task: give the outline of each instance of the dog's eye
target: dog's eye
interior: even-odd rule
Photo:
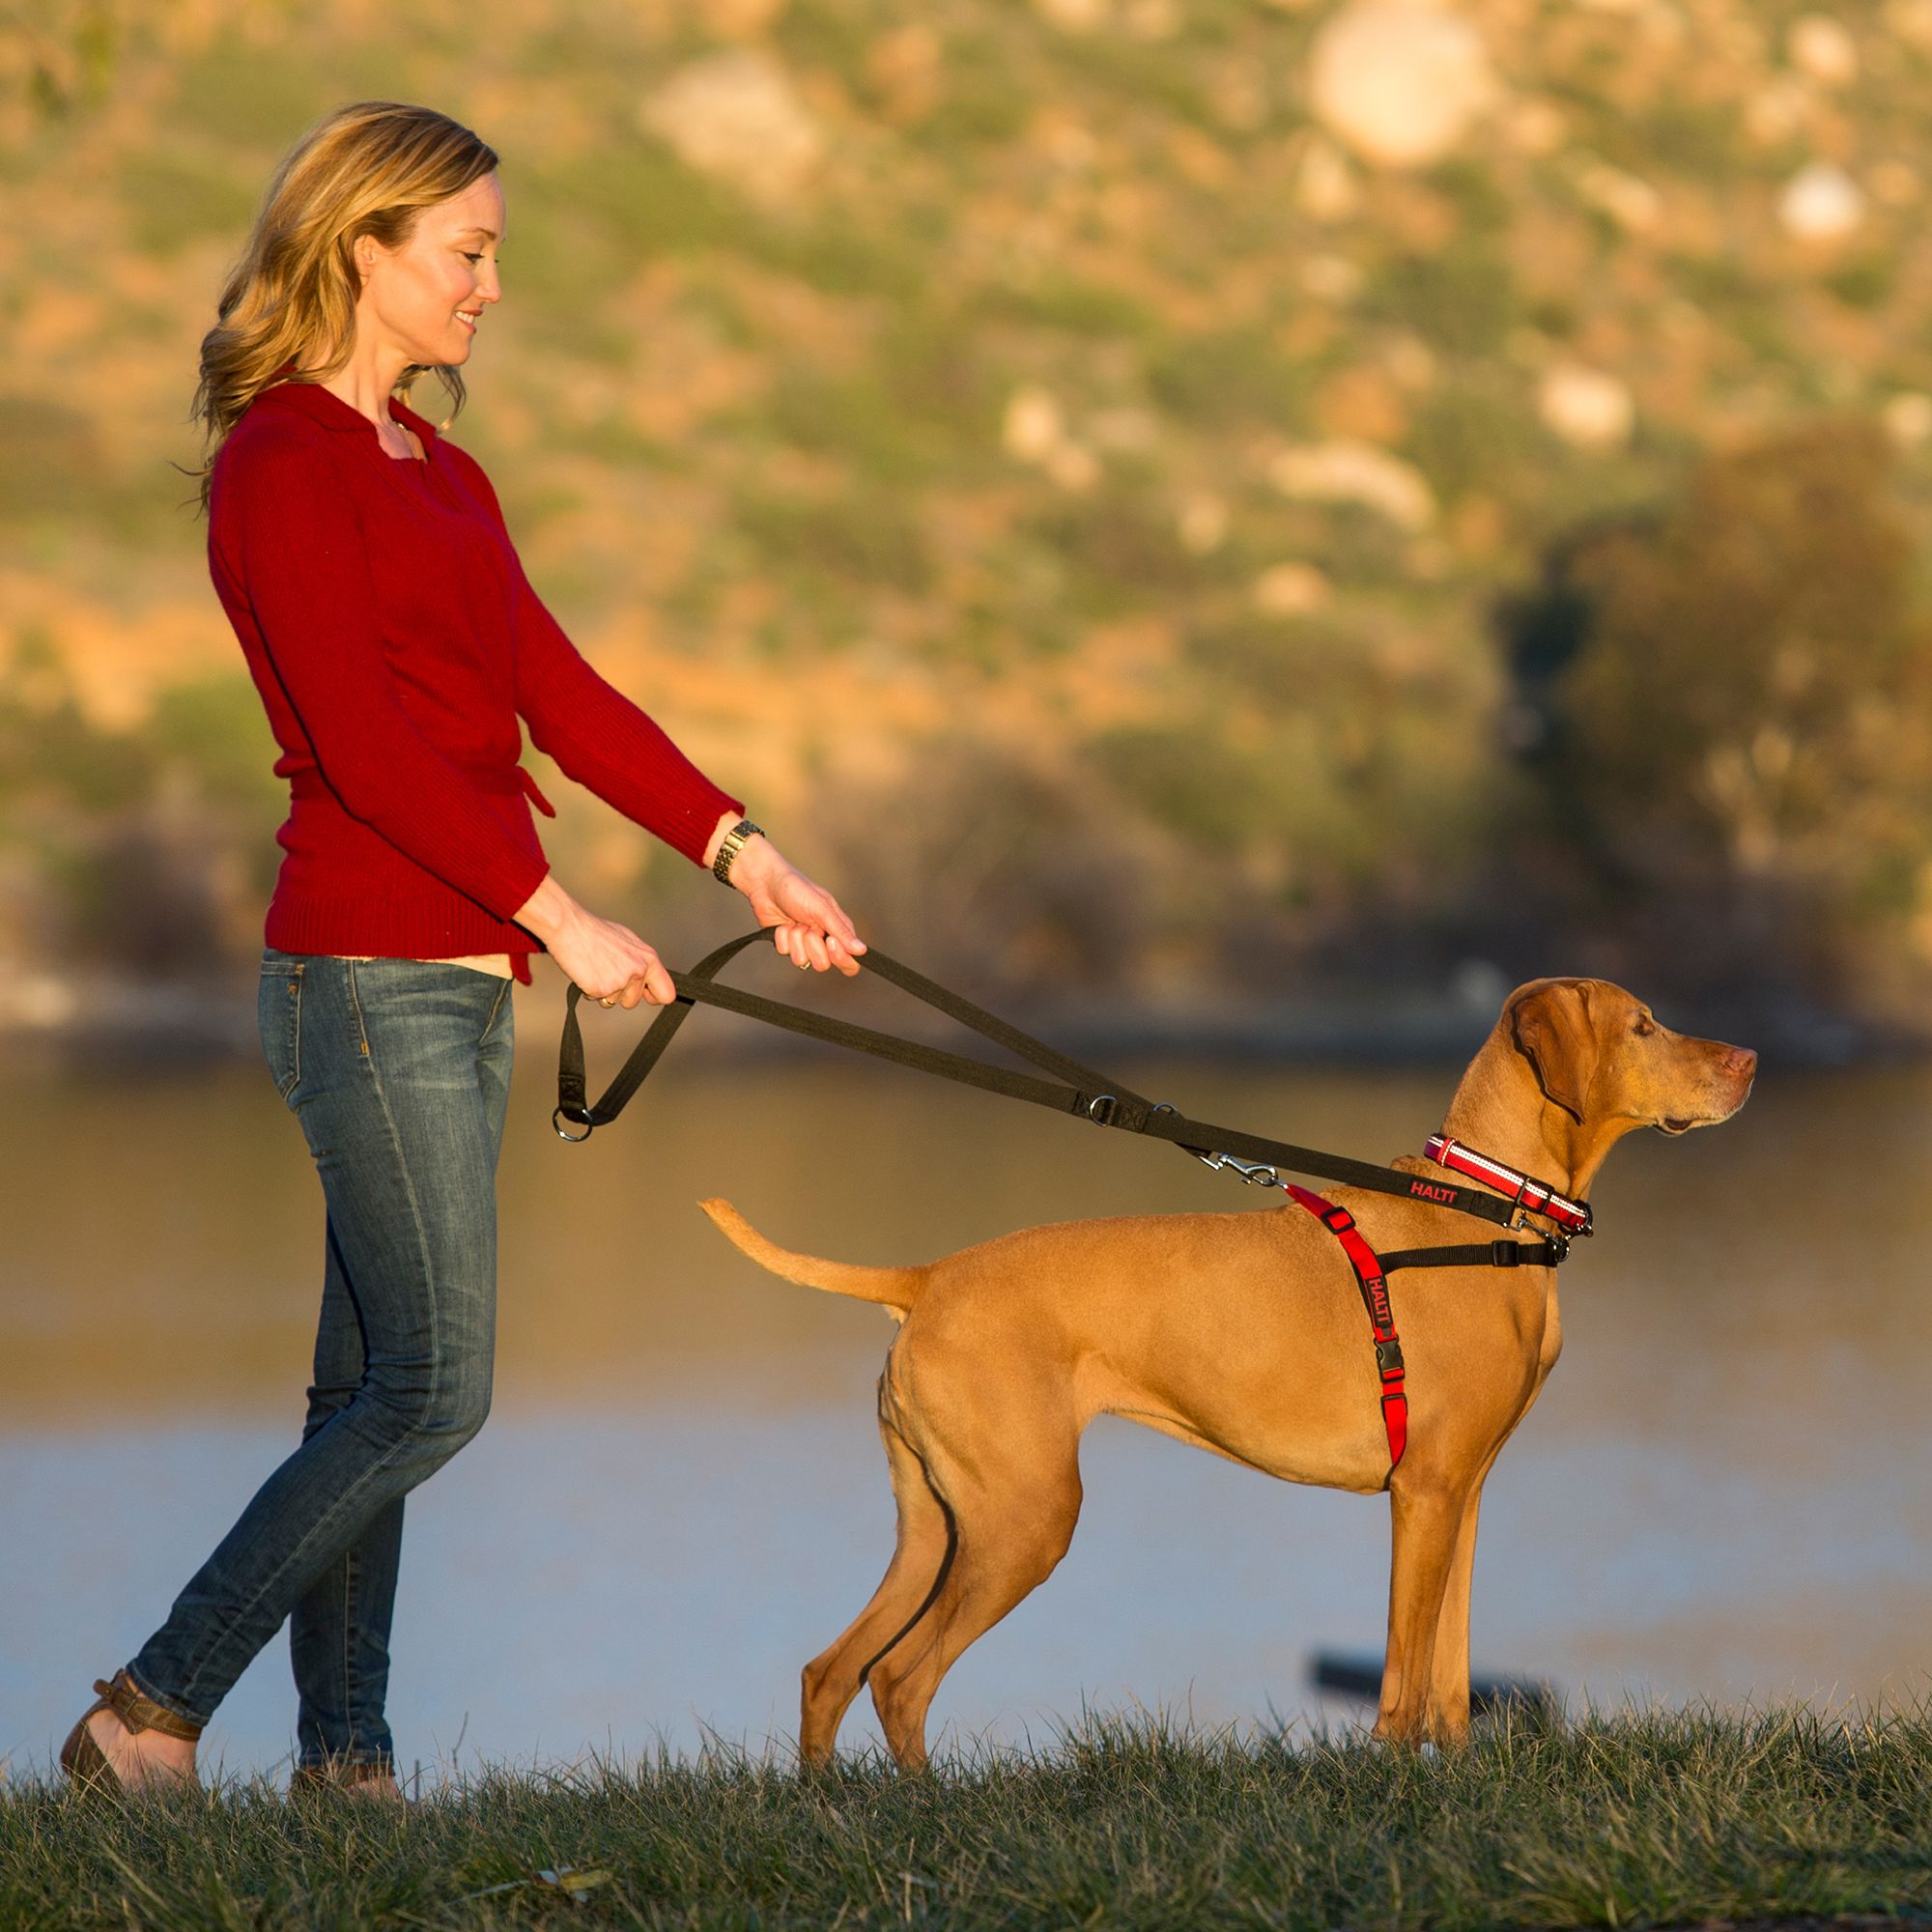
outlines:
[[[1655,1032],[1656,1024],[1652,1016],[1646,1013],[1639,1013],[1634,1024],[1634,1031],[1638,1037],[1649,1036]]]

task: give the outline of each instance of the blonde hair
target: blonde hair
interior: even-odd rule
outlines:
[[[430,107],[370,99],[336,108],[311,127],[279,164],[268,187],[243,249],[221,293],[217,323],[201,341],[200,379],[189,418],[205,425],[204,464],[198,474],[200,511],[207,513],[213,463],[234,423],[286,364],[332,347],[332,355],[315,366],[318,381],[340,371],[353,352],[359,280],[353,244],[365,234],[390,249],[407,242],[422,211],[460,192],[499,166],[497,155],[472,131]],[[437,367],[455,417],[464,401],[464,384],[456,367]],[[426,365],[410,365],[395,385],[404,398]]]

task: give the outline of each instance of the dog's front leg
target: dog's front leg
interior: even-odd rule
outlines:
[[[1398,1479],[1391,1491],[1392,1547],[1389,1620],[1384,1673],[1375,1736],[1395,1742],[1419,1744],[1425,1741],[1432,1695],[1435,1653],[1444,1596],[1470,1491],[1465,1488],[1451,1489],[1418,1476],[1406,1483]]]
[[[1468,1734],[1470,1701],[1469,1646],[1472,1572],[1481,1494],[1480,1487],[1469,1493],[1457,1529],[1437,1624],[1431,1671],[1431,1691],[1424,1723],[1427,1736],[1439,1744],[1461,1744]]]

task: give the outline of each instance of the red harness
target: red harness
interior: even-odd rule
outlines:
[[[1382,1390],[1381,1405],[1392,1472],[1406,1447],[1407,1414],[1402,1350],[1394,1322],[1383,1265],[1348,1210],[1293,1182],[1285,1190],[1336,1236],[1352,1267],[1371,1322]]]
[[[1407,1420],[1404,1361],[1386,1281],[1388,1271],[1404,1265],[1459,1265],[1486,1260],[1495,1265],[1517,1265],[1525,1261],[1554,1264],[1567,1249],[1570,1236],[1593,1232],[1590,1206],[1562,1195],[1549,1185],[1439,1133],[1427,1141],[1425,1154],[1437,1164],[1506,1193],[1523,1211],[1544,1215],[1560,1230],[1551,1242],[1522,1248],[1507,1240],[1477,1247],[1394,1251],[1386,1264],[1363,1236],[1350,1212],[1305,1187],[1284,1182],[1287,1192],[1336,1236],[1350,1264],[1370,1319],[1381,1389],[1381,1403],[1392,1473],[1406,1447]]]

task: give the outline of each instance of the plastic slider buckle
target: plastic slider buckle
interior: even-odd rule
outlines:
[[[1334,1206],[1323,1210],[1320,1217],[1325,1227],[1337,1235],[1352,1230],[1356,1225],[1351,1214],[1345,1208]]]
[[[1506,1236],[1492,1241],[1492,1265],[1503,1268],[1514,1268],[1520,1266],[1522,1261],[1522,1245]]]

